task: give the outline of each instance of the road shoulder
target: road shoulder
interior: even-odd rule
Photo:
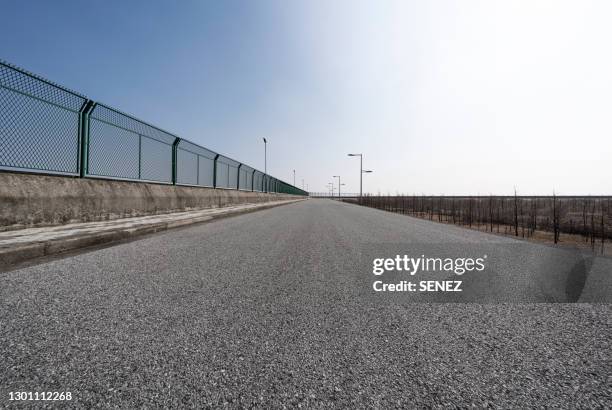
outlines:
[[[106,245],[170,229],[177,228],[222,218],[302,201],[297,199],[238,205],[236,206],[171,213],[167,214],[119,219],[108,221],[69,224],[58,226],[24,229],[4,232],[0,232],[0,271],[9,270],[19,265],[36,259],[99,245]]]

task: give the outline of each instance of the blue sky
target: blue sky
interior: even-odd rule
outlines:
[[[375,193],[478,194],[509,194],[516,185],[519,193],[533,194],[612,194],[610,163],[612,156],[612,108],[611,5],[604,1],[429,1],[275,1],[112,1],[83,3],[74,1],[2,1],[0,57],[209,148],[263,169],[262,136],[268,137],[268,167],[270,174],[290,182],[295,168],[299,187],[303,178],[312,191],[323,191],[333,175],[342,175],[348,191],[358,191],[358,160],[345,156],[349,152],[364,152],[364,166],[375,171],[364,178],[364,190]]]

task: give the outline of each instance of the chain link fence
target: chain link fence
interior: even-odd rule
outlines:
[[[78,135],[79,113],[87,99],[80,95],[29,73],[4,63],[0,63],[0,169],[27,170],[75,175],[79,173],[79,139]]]
[[[184,185],[189,185],[210,187],[214,187],[215,160],[218,155],[214,152],[182,139],[178,144],[177,159],[177,183]]]
[[[263,192],[275,192],[307,196],[306,192],[228,157],[221,155],[108,106],[91,100],[86,97],[5,62],[0,61],[0,170],[19,171],[148,182]]]

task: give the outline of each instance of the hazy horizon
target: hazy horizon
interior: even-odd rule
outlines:
[[[389,194],[510,195],[516,187],[520,195],[612,195],[610,168],[612,156],[612,54],[610,50],[612,3],[601,1],[517,1],[511,2],[321,1],[284,2],[277,0],[249,2],[108,2],[87,4],[87,11],[78,2],[11,2],[4,5],[0,58],[157,125],[187,139],[263,170],[263,136],[268,139],[268,173],[291,183],[296,169],[296,185],[301,187],[303,178],[310,191],[324,192],[333,175],[341,175],[345,192],[359,192],[359,159],[347,157],[348,152],[364,153],[364,168],[375,170],[364,177],[364,192]]]

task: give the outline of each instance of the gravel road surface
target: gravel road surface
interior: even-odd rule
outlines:
[[[530,294],[528,300],[552,302],[609,301],[609,260],[601,258],[572,261],[562,274],[539,267],[532,276],[525,267],[538,260],[554,263],[556,249],[334,201],[314,199],[165,233],[17,270],[0,273],[0,407],[15,405],[8,400],[10,391],[71,391],[74,407],[265,407],[429,407],[454,406],[612,408],[612,305],[605,303],[417,303],[426,299],[407,293],[383,294],[372,292],[371,251],[378,248],[383,253],[404,247],[407,253],[429,243],[477,252],[482,245],[493,251],[494,280],[473,282],[466,293],[480,295],[489,302]],[[542,281],[554,277],[549,287]]]

